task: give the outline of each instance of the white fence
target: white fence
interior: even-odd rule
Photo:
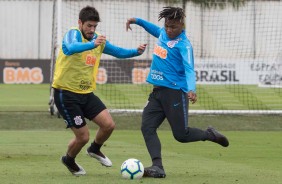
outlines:
[[[237,11],[228,5],[225,9],[202,9],[197,5],[187,2],[186,7],[186,12],[187,18],[186,23],[187,33],[194,47],[195,57],[206,58],[230,58],[234,59],[243,58],[256,58],[260,59],[278,56],[281,50],[282,38],[282,1],[249,1]],[[0,58],[11,59],[49,59],[51,55],[52,19],[53,0],[0,0]],[[139,41],[154,42],[154,38],[148,37],[145,31],[138,33],[129,33],[125,32],[125,24],[126,18],[133,16],[138,16],[160,25],[164,22],[157,22],[157,14],[165,5],[157,1],[139,0],[127,1],[121,4],[115,1],[99,0],[92,1],[88,0],[85,4],[96,5],[101,15],[102,21],[99,26],[102,33],[106,34],[112,43],[123,46],[134,47],[141,43]],[[110,1],[110,5],[114,7],[116,11],[107,11],[107,6],[102,5]],[[141,58],[146,59],[150,58],[152,54],[144,54]],[[69,25],[77,26],[77,17]],[[182,4],[177,5],[182,7]]]

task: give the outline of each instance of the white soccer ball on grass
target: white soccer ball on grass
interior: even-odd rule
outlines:
[[[144,167],[140,160],[134,158],[130,158],[123,162],[121,166],[121,174],[123,178],[127,179],[131,179],[131,180],[135,179],[139,179],[143,177],[144,171]]]

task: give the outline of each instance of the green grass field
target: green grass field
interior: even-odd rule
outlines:
[[[190,107],[191,110],[282,110],[282,88],[262,88],[252,85],[197,85],[198,102]],[[16,85],[0,84],[0,111],[44,111],[48,110],[49,94],[49,84],[33,85]],[[98,85],[97,89],[94,93],[102,99],[109,109],[143,109],[144,105],[151,90],[151,85],[144,85],[107,84],[103,85]]]
[[[210,142],[200,142],[185,144],[179,143],[174,140],[167,122],[163,123],[159,129],[159,135],[162,142],[162,151],[167,178],[163,179],[142,178],[141,180],[131,181],[122,179],[120,173],[120,167],[123,161],[132,157],[140,159],[145,166],[149,166],[151,162],[140,131],[141,114],[126,115],[112,114],[117,126],[113,134],[103,147],[103,151],[110,157],[114,165],[110,168],[103,167],[95,160],[86,156],[85,152],[86,146],[77,157],[77,162],[86,169],[88,175],[81,177],[73,177],[60,162],[60,158],[66,151],[68,142],[73,136],[70,130],[66,129],[62,118],[52,117],[48,111],[49,85],[0,85],[0,183],[7,184],[30,184],[47,183],[66,184],[74,183],[89,184],[98,183],[105,184],[136,183],[146,183],[151,184],[160,183],[169,184],[173,183],[212,184],[279,184],[282,180],[282,159],[281,155],[282,147],[282,138],[281,134],[282,128],[282,115],[189,115],[189,126],[205,129],[210,124],[222,132],[229,138],[230,146],[225,148]],[[257,99],[264,100],[263,106],[272,107],[272,109],[281,109],[281,95],[273,89],[262,88],[258,89],[251,86],[247,89],[241,88],[248,91],[244,98],[254,98],[255,94]],[[212,97],[210,102],[211,106],[207,108],[223,106],[229,100],[231,105],[225,105],[230,109],[235,109],[239,105],[233,101],[247,101],[241,97],[235,98],[231,94],[234,89],[223,88],[220,97],[216,98],[215,88],[208,89],[208,86],[199,91],[204,91]],[[118,94],[112,95],[105,89],[100,89],[98,94],[102,99],[107,96],[106,104],[120,104],[116,96],[120,96],[128,101],[132,101],[136,98],[127,93],[128,89],[119,85],[112,88],[120,88]],[[94,137],[97,126],[92,123],[88,123],[91,130],[91,138]],[[146,98],[146,87],[139,86],[140,93]],[[143,104],[142,100],[136,100],[136,104]],[[193,108],[202,106],[200,101],[198,106],[193,106]],[[224,100],[224,95],[230,96]],[[252,104],[247,105],[241,105],[246,107]]]
[[[120,166],[125,159],[133,157],[140,159],[145,166],[151,165],[150,159],[144,144],[140,131],[134,130],[119,130],[115,131],[110,139],[102,149],[113,160],[113,167],[109,168],[102,167],[97,161],[85,155],[85,147],[77,157],[77,162],[83,166],[87,171],[87,175],[82,177],[73,177],[59,161],[61,155],[65,153],[67,143],[72,136],[71,132],[67,130],[51,131],[38,130],[36,131],[0,131],[0,163],[1,183],[29,183],[27,184],[50,183],[90,183],[112,184],[129,183],[168,183],[219,184],[239,183],[246,184],[276,184],[281,183],[282,179],[281,150],[281,132],[265,131],[251,132],[247,131],[239,132],[230,131],[224,132],[230,138],[230,147],[224,148],[210,142],[201,142],[185,144],[176,143],[169,131],[163,130],[159,132],[160,137],[162,141],[164,164],[168,178],[162,179],[141,178],[141,180],[133,181],[128,181],[121,178],[120,171]],[[92,129],[91,134],[96,133]]]

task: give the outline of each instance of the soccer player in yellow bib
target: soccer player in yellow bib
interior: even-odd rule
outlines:
[[[110,136],[115,127],[115,124],[105,105],[93,92],[96,87],[96,77],[100,60],[102,53],[108,54],[118,58],[128,58],[138,56],[142,54],[146,48],[146,44],[142,44],[134,49],[127,49],[116,46],[107,41],[105,36],[96,33],[95,31],[100,21],[99,13],[94,7],[86,6],[79,13],[78,27],[70,29],[64,36],[55,67],[54,78],[52,85],[54,89],[54,100],[59,112],[62,116],[68,128],[72,130],[74,134],[74,138],[69,143],[66,155],[61,157],[61,161],[73,175],[86,175],[85,171],[80,165],[75,162],[75,158],[90,139],[89,130],[85,120],[88,119],[97,124],[99,128],[93,141],[87,149],[87,154],[96,159],[103,165],[107,167],[111,167],[112,163],[110,159],[101,152],[100,148]]]

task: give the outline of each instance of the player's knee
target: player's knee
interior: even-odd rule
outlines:
[[[176,141],[177,140],[179,142],[183,143],[187,142],[186,137],[185,135],[175,134],[173,135]]]
[[[82,141],[85,145],[86,144],[89,142],[89,136],[85,136],[86,137],[83,137]]]
[[[84,134],[82,135],[77,137],[77,140],[79,143],[84,145],[88,143],[90,138],[89,139],[89,134]]]
[[[115,125],[116,126],[114,121],[109,121],[111,122],[107,122],[105,126],[103,127],[104,131],[110,132],[114,130],[115,129]]]
[[[112,121],[109,126],[109,130],[111,130],[111,131],[115,129],[116,125],[114,121]]]
[[[149,131],[148,127],[142,125],[141,127],[141,131],[144,136],[149,134],[150,131]]]

